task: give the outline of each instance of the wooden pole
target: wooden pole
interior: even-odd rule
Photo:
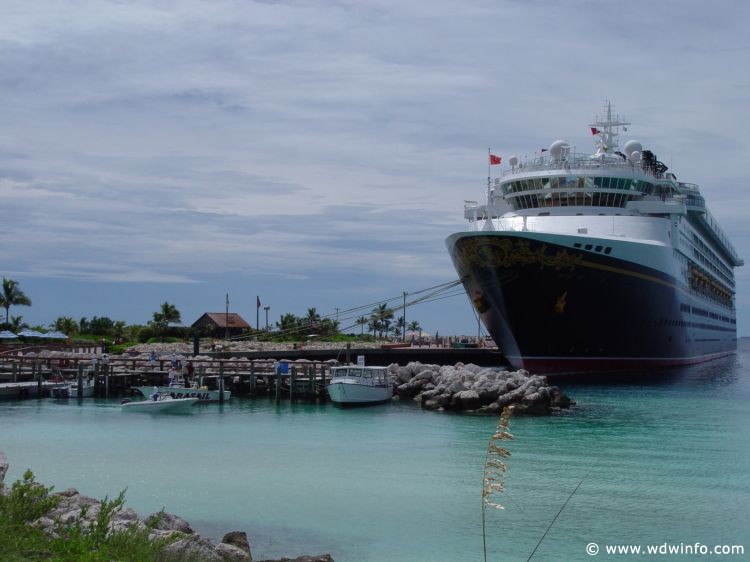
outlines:
[[[78,390],[78,396],[77,396],[79,400],[83,397],[83,391],[82,393],[83,385],[83,365],[79,363],[78,368],[77,376]]]
[[[224,399],[224,364],[222,360],[219,365],[219,403],[223,405]]]
[[[279,365],[276,370],[276,402],[280,402],[281,384],[281,370]]]
[[[293,400],[294,389],[296,382],[296,367],[292,365],[291,371],[290,380],[289,393],[289,397],[291,403]]]
[[[101,371],[103,372],[105,384],[105,397],[108,398],[109,396],[109,370],[108,365],[102,365],[101,367]],[[97,369],[99,369],[99,364],[97,364]],[[96,375],[96,370],[95,372],[95,377]]]

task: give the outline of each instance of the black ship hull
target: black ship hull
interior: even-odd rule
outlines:
[[[658,270],[600,253],[590,252],[535,239],[520,232],[477,232],[456,234],[448,238],[447,243],[454,264],[467,292],[489,333],[513,366],[540,373],[581,373],[692,364],[735,353],[737,339],[734,311],[726,307],[722,309],[693,293],[673,277]]]

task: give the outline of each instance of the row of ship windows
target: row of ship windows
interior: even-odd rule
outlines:
[[[514,195],[508,198],[508,202],[514,210],[533,208],[550,207],[583,206],[608,207],[624,207],[627,202],[636,198],[636,196],[630,194],[614,193],[608,193],[559,192],[555,193]]]
[[[728,332],[735,332],[735,328],[724,327],[711,324],[684,321],[680,320],[676,320],[660,319],[654,323],[661,326],[684,327],[698,328],[717,331]]]
[[[736,324],[736,319],[729,318],[707,310],[697,307],[688,305],[683,303],[680,307],[681,312],[685,312],[697,315],[727,322],[732,324]]]
[[[505,182],[501,187],[504,195],[530,190],[574,188],[583,189],[608,189],[631,190],[649,194],[653,192],[654,185],[646,181],[620,178],[577,176],[556,176],[552,177],[541,177]]]
[[[600,245],[594,246],[591,244],[586,244],[584,245],[580,243],[574,243],[574,247],[579,249],[582,248],[585,250],[590,251],[592,250],[598,253],[602,253],[609,255],[613,249],[610,247],[604,247]]]
[[[724,273],[726,278],[731,282],[732,272],[721,261],[714,251],[704,243],[696,233],[692,233],[693,242],[701,252],[705,253],[709,261],[720,270]],[[700,255],[696,249],[694,249],[694,254]]]

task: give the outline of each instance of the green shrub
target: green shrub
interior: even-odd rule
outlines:
[[[67,562],[74,560],[81,562],[105,562],[114,561],[152,562],[158,560],[161,549],[169,543],[180,538],[179,534],[170,539],[149,540],[149,533],[158,523],[158,517],[144,528],[132,523],[120,532],[107,533],[115,514],[124,504],[124,490],[113,501],[106,498],[101,502],[100,510],[95,520],[88,527],[81,522],[88,509],[87,505],[81,508],[81,516],[77,520],[65,523],[56,520],[55,537],[48,536],[44,531],[28,524],[58,506],[62,498],[48,495],[51,489],[37,483],[32,472],[27,470],[22,481],[14,482],[7,496],[0,494],[0,559],[4,562],[38,561]]]

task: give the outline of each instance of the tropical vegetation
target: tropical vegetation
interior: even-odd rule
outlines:
[[[31,301],[21,290],[17,281],[3,277],[2,284],[2,293],[0,293],[0,304],[5,310],[5,326],[9,326],[9,311],[11,306],[31,306]]]
[[[41,529],[30,524],[59,505],[60,497],[50,494],[52,488],[37,483],[32,471],[26,471],[22,480],[16,481],[9,489],[0,494],[0,553],[4,562],[34,561],[67,562],[71,560],[86,562],[108,562],[112,560],[151,561],[160,559],[160,551],[170,540],[149,540],[149,533],[158,520],[141,528],[136,523],[121,531],[110,531],[113,515],[124,505],[124,491],[115,500],[103,499],[96,519],[87,530],[78,520],[56,522],[55,536],[49,536]]]

